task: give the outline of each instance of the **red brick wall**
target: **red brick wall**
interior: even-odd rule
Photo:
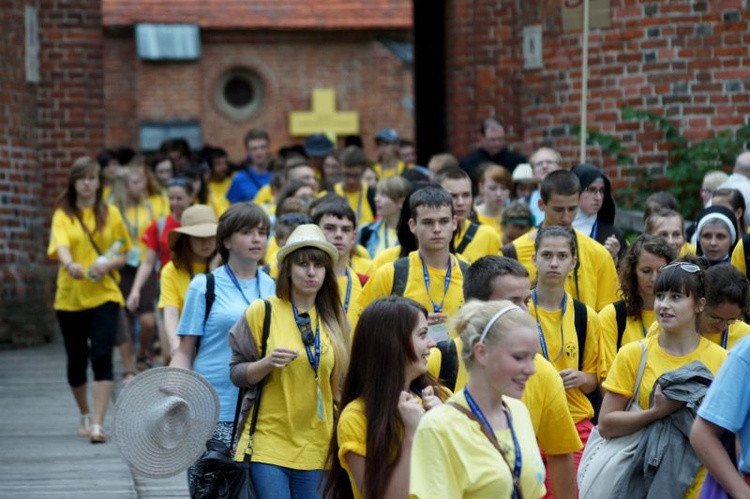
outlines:
[[[718,130],[742,125],[750,110],[750,35],[747,29],[750,11],[742,0],[709,1],[669,0],[611,0],[611,27],[591,30],[588,126],[620,137],[639,166],[661,170],[665,165],[667,149],[660,133],[651,126],[622,120],[620,108],[625,105],[662,114],[693,138],[702,138]],[[448,106],[451,148],[458,153],[466,153],[476,138],[476,127],[482,117],[495,113],[506,121],[510,130],[510,141],[516,149],[528,153],[544,143],[558,148],[568,162],[576,162],[578,157],[577,140],[570,133],[570,125],[579,122],[581,71],[581,32],[563,33],[561,16],[562,0],[532,0],[521,2],[498,2],[491,0],[452,0],[448,6],[449,42]],[[524,71],[521,48],[523,26],[543,25],[543,69]],[[619,185],[626,181],[612,158],[603,158],[598,148],[590,147],[589,160],[606,166]]]
[[[100,4],[99,0],[72,0],[61,4],[52,0],[33,2],[13,0],[3,3],[0,11],[0,69],[3,75],[0,96],[0,167],[0,342],[26,343],[51,336],[54,320],[51,314],[51,296],[54,290],[54,267],[46,258],[51,208],[72,158],[101,148],[103,122],[101,67]],[[37,5],[40,37],[40,83],[27,83],[25,79],[24,8],[26,4]]]
[[[247,130],[257,127],[265,129],[271,134],[273,149],[289,142],[302,142],[288,136],[288,112],[310,109],[311,90],[316,87],[331,87],[337,90],[337,109],[359,111],[361,132],[370,151],[374,153],[371,139],[379,128],[391,127],[407,137],[413,137],[413,115],[402,104],[402,99],[413,96],[411,70],[395,57],[370,34],[314,34],[292,33],[274,34],[202,33],[202,58],[195,63],[145,62],[136,59],[133,37],[131,33],[109,34],[105,42],[105,83],[108,145],[138,145],[138,123],[143,120],[200,119],[205,143],[224,146],[236,160],[245,156],[242,138]],[[260,74],[265,84],[265,103],[250,119],[241,123],[232,122],[219,112],[214,103],[215,84],[225,71],[238,66],[246,66]]]

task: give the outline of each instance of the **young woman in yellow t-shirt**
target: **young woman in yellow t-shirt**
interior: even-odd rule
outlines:
[[[351,497],[352,493],[355,498],[404,497],[408,496],[408,482],[412,440],[420,419],[424,413],[442,403],[440,396],[447,392],[443,391],[435,378],[427,373],[427,359],[435,343],[428,333],[426,308],[407,298],[392,296],[375,301],[366,308],[355,331],[349,370],[344,382],[341,400],[342,410],[331,443],[329,455],[332,462],[325,491],[325,497],[338,498]]]
[[[695,254],[696,250],[695,246],[685,240],[684,231],[684,220],[682,216],[679,212],[669,209],[660,209],[648,216],[645,221],[644,230],[646,234],[655,235],[662,238],[676,252],[677,256],[681,258],[688,254]]]
[[[479,171],[479,194],[481,198],[481,202],[476,205],[475,209],[479,223],[487,225],[497,232],[498,235],[502,237],[502,231],[501,224],[503,212],[510,194],[513,184],[511,175],[507,169],[496,164],[491,163],[487,163],[480,166]]]
[[[416,431],[412,448],[409,490],[410,497],[480,498],[541,497],[545,494],[545,472],[528,410],[520,400],[528,380],[535,372],[534,360],[538,342],[534,321],[518,306],[505,300],[485,302],[471,301],[459,310],[454,319],[454,325],[463,340],[461,355],[469,372],[469,380],[463,389],[452,396],[446,404],[434,408],[423,416]]]
[[[218,221],[213,210],[205,205],[193,205],[182,214],[181,227],[172,229],[168,234],[168,242],[171,254],[171,260],[162,270],[160,278],[160,293],[158,306],[164,313],[164,326],[168,343],[162,346],[169,348],[170,356],[180,346],[177,330],[188,286],[194,275],[208,271],[209,263],[216,254],[216,235]]]
[[[606,378],[610,366],[619,348],[625,344],[645,338],[655,319],[653,308],[654,298],[653,288],[659,269],[671,262],[677,255],[662,238],[645,234],[638,237],[628,249],[621,261],[618,270],[622,300],[607,306],[599,312],[600,326],[600,378]],[[623,331],[619,330],[620,326],[624,326]]]
[[[642,356],[642,347],[637,341],[624,346],[615,358],[604,386],[605,392],[599,419],[599,430],[602,437],[609,438],[629,435],[673,413],[682,407],[682,402],[670,400],[663,394],[660,386],[654,387],[658,378],[666,372],[678,369],[694,361],[701,361],[715,376],[728,353],[719,346],[702,337],[696,330],[697,320],[705,305],[702,271],[699,265],[682,261],[678,261],[662,268],[654,286],[654,311],[660,328],[658,334],[645,339],[646,353],[646,364],[641,383],[637,402],[642,411],[627,411],[626,407],[635,390],[636,373]],[[699,470],[693,484],[686,493],[686,497],[696,497],[706,472]],[[653,404],[648,402],[653,395]]]
[[[265,357],[258,359],[258,352],[262,351],[265,305],[260,299],[252,303],[245,313],[247,328],[252,336],[250,341],[232,341],[231,370],[246,373],[243,379],[231,378],[239,386],[251,386],[263,383],[261,399],[251,448],[249,430],[252,418],[246,419],[237,447],[237,460],[251,460],[252,481],[259,499],[302,497],[320,497],[323,473],[334,424],[334,403],[340,398],[339,387],[349,363],[349,330],[339,296],[339,286],[333,268],[338,258],[338,250],[326,239],[318,225],[304,224],[294,230],[278,254],[280,266],[275,298],[270,298],[271,314]]]
[[[48,256],[60,262],[54,306],[66,348],[67,360],[67,379],[80,412],[79,433],[90,437],[91,443],[102,443],[107,441],[102,427],[113,387],[112,353],[119,314],[123,301],[114,272],[125,264],[125,254],[131,247],[130,239],[118,209],[103,202],[99,163],[90,158],[84,157],[76,160],[70,170],[66,189],[58,199],[52,221]],[[87,368],[90,361],[94,375],[94,415],[90,416],[87,392]]]

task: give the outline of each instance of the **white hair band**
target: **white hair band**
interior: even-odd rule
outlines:
[[[489,331],[496,322],[506,313],[512,310],[516,309],[521,310],[519,306],[515,305],[510,305],[503,308],[494,315],[487,324],[484,328],[482,332],[478,343],[483,343]]]

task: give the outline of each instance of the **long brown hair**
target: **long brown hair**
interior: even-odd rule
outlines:
[[[626,252],[619,265],[618,274],[622,296],[625,302],[627,315],[634,318],[640,318],[644,305],[639,289],[636,270],[640,256],[644,251],[664,259],[667,265],[677,257],[675,253],[662,238],[654,235],[643,234],[636,239]]]
[[[407,298],[391,296],[373,302],[364,310],[356,327],[351,355],[351,365],[344,382],[341,401],[341,408],[359,398],[364,400],[367,431],[364,483],[362,493],[365,499],[382,497],[398,457],[404,426],[398,408],[399,396],[405,385],[405,367],[419,359],[418,353],[414,351],[411,339],[420,315],[427,318],[427,311],[423,306]],[[329,459],[331,466],[323,497],[337,499],[352,497],[352,485],[339,460],[338,432],[335,427],[329,449]],[[411,383],[413,390],[419,392],[428,386],[432,386],[436,395],[445,395],[444,391],[435,378],[429,374],[424,374]]]
[[[315,304],[318,315],[330,337],[334,352],[335,362],[331,382],[334,401],[339,400],[340,385],[349,365],[349,327],[348,322],[344,314],[339,292],[338,281],[333,269],[333,262],[329,255],[322,250],[312,247],[302,247],[288,255],[280,264],[276,290],[277,297],[292,302],[292,291],[291,270],[293,264],[308,262],[322,264],[325,268],[325,275],[323,285],[316,295]]]
[[[203,262],[195,255],[191,248],[189,239],[195,236],[190,236],[185,234],[181,234],[176,243],[174,248],[170,252],[170,260],[176,269],[187,271],[192,277],[195,273],[194,266],[195,263],[205,263],[208,272],[208,265],[216,254],[216,250]]]
[[[93,232],[97,232],[106,225],[108,217],[108,210],[106,204],[102,199],[103,183],[102,183],[100,166],[96,160],[89,157],[80,157],[74,161],[69,173],[66,189],[62,192],[56,201],[56,207],[63,210],[63,212],[71,218],[78,218],[82,221],[82,214],[77,205],[77,194],[75,188],[76,181],[82,178],[91,171],[95,171],[99,177],[99,186],[96,192],[93,208],[96,224]]]

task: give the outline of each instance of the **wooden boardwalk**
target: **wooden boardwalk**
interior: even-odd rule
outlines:
[[[189,497],[184,472],[170,479],[156,480],[133,476],[112,437],[111,420],[111,408],[104,426],[109,439],[105,445],[92,445],[86,437],[77,436],[78,412],[65,378],[65,353],[60,339],[51,344],[29,349],[0,351],[0,498],[160,498]],[[121,364],[116,362],[115,369],[116,379],[121,380]],[[122,386],[117,382],[115,396]]]

